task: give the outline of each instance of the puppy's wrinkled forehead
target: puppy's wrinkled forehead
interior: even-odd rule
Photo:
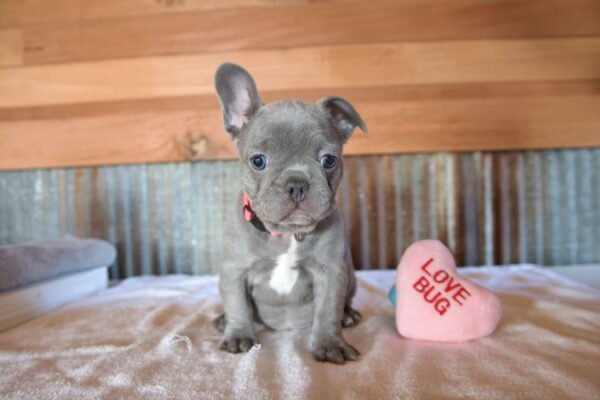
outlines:
[[[247,155],[258,152],[277,154],[288,154],[291,158],[295,155],[309,154],[325,147],[331,150],[341,150],[342,141],[333,128],[326,112],[315,104],[294,100],[284,100],[271,103],[262,107],[244,129],[238,140],[238,146]]]

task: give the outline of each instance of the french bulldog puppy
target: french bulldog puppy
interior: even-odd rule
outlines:
[[[365,123],[350,103],[340,97],[327,97],[313,104],[292,99],[263,104],[251,75],[239,65],[227,63],[220,66],[216,72],[215,83],[223,113],[225,129],[237,146],[241,169],[241,189],[239,195],[233,199],[225,230],[224,259],[220,275],[220,291],[224,304],[224,314],[215,320],[215,326],[224,333],[221,348],[232,353],[245,352],[257,343],[254,327],[254,320],[272,329],[288,329],[311,326],[310,348],[316,360],[342,364],[347,360],[356,360],[360,353],[345,341],[342,335],[342,327],[351,326],[359,322],[360,314],[350,306],[356,289],[356,280],[348,246],[345,240],[343,224],[335,202],[335,195],[343,173],[342,148],[357,126],[366,133]]]

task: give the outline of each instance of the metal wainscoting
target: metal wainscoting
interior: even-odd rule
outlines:
[[[346,158],[345,177],[339,192],[338,201],[347,224],[347,231],[357,269],[394,267],[404,249],[413,241],[425,238],[440,238],[456,253],[458,265],[504,264],[526,262],[541,264],[570,264],[600,262],[600,149],[527,152],[448,153]],[[231,161],[206,162],[7,172],[0,173],[0,244],[68,234],[103,238],[117,245],[120,257],[111,270],[112,278],[144,274],[189,273],[217,273],[220,264],[225,206],[236,193],[237,162]]]

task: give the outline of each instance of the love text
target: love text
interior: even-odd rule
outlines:
[[[419,268],[425,273],[413,284],[413,288],[418,292],[422,294],[425,301],[432,304],[436,312],[442,317],[450,308],[453,303],[463,306],[465,302],[472,294],[459,282],[444,269],[440,269],[435,271],[431,271],[429,266],[435,260],[431,258]]]

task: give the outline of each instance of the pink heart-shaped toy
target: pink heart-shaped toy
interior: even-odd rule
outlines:
[[[454,258],[447,247],[437,240],[422,240],[411,245],[405,252],[397,268],[396,289],[396,322],[398,331],[402,336],[413,339],[449,342],[459,342],[471,340],[491,334],[499,322],[501,315],[501,303],[495,294],[480,286],[458,275]]]

